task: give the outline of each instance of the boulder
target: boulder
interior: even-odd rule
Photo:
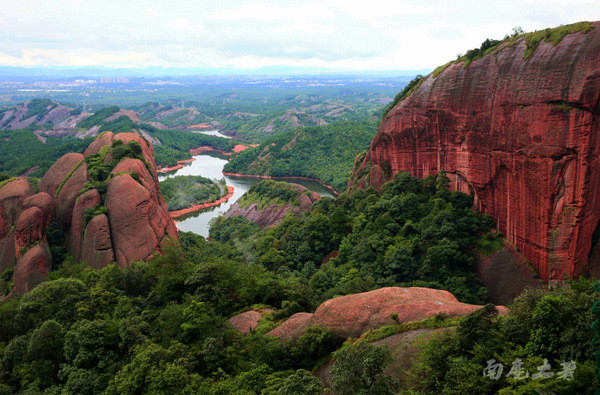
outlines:
[[[123,174],[115,177],[109,182],[105,203],[108,210],[108,214],[116,260],[121,265],[125,265],[133,261],[144,260],[153,255],[165,238],[176,240],[177,232],[173,221],[166,210],[166,213],[158,203],[157,197],[132,178],[129,174]]]
[[[37,207],[30,207],[21,213],[16,221],[14,234],[15,240],[15,249],[18,259],[20,256],[20,250],[33,242],[41,240],[45,236],[44,217],[42,210]]]
[[[55,197],[55,217],[59,225],[66,229],[70,228],[74,208],[80,191],[88,180],[87,166],[85,162],[79,164],[76,170],[71,173],[70,177],[65,181]]]
[[[43,215],[43,228],[47,229],[52,219],[53,211],[53,200],[51,196],[45,192],[41,192],[34,195],[27,197],[23,202],[23,208],[26,209],[33,207],[37,207],[42,211]]]
[[[326,327],[345,337],[357,337],[370,330],[396,323],[391,318],[392,313],[398,314],[399,322],[419,321],[442,313],[451,317],[461,317],[479,309],[484,306],[461,303],[448,291],[417,287],[406,288],[394,287],[387,287],[371,291],[334,298],[325,302],[318,307],[314,314],[302,313],[296,314],[267,334],[286,340],[297,338],[306,328],[319,325]],[[499,311],[502,315],[507,312],[506,307],[498,306]]]
[[[246,334],[257,327],[260,320],[267,315],[273,312],[275,310],[266,308],[264,309],[254,310],[250,310],[243,313],[238,314],[230,318],[228,321],[235,329],[244,334]]]

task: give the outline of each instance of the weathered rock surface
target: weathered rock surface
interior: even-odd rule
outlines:
[[[302,194],[298,196],[297,206],[291,203],[287,203],[282,206],[275,204],[271,204],[263,208],[259,208],[260,204],[256,203],[251,203],[246,206],[241,206],[238,199],[224,215],[226,217],[231,217],[236,215],[240,215],[249,220],[255,223],[262,228],[272,227],[278,225],[289,211],[296,215],[300,215],[304,212],[309,210],[312,206],[321,196],[315,192],[311,192],[310,195],[303,193],[309,190],[300,184],[289,183],[299,190]]]
[[[408,288],[392,287],[387,287],[367,292],[343,296],[331,299],[325,302],[318,307],[314,314],[304,313],[297,313],[268,334],[284,340],[294,339],[303,333],[306,328],[319,325],[333,330],[344,337],[357,337],[370,330],[395,323],[390,317],[390,313],[398,313],[399,322],[417,321],[443,313],[452,317],[460,317],[479,309],[484,306],[461,303],[448,291],[417,287]],[[507,310],[503,306],[498,306],[499,311],[504,314]]]
[[[492,216],[503,233],[525,256],[544,280],[557,280],[579,276],[587,262],[593,233],[600,219],[600,122],[600,22],[594,22],[595,28],[589,32],[566,35],[557,45],[542,41],[530,57],[524,61],[525,39],[518,39],[511,47],[505,44],[496,52],[474,61],[467,68],[461,63],[451,65],[435,78],[430,74],[412,94],[391,110],[383,120],[364,160],[355,170],[351,184],[381,186],[393,174],[404,170],[421,178],[445,169],[451,179],[453,189],[473,193],[476,208]]]
[[[56,191],[63,180],[84,158],[84,155],[77,153],[69,153],[64,155],[55,162],[40,180],[38,187],[40,191],[48,193],[54,199]]]
[[[238,314],[230,318],[228,321],[232,326],[240,332],[244,334],[248,333],[253,329],[257,327],[260,319],[261,319],[275,310],[266,308],[264,309],[254,310],[250,310],[243,313]]]
[[[33,190],[29,182],[23,179],[16,179],[5,184],[0,189],[0,272],[9,269],[14,269],[13,281],[19,292],[25,289],[29,289],[47,277],[50,262],[50,258],[46,242],[46,231],[52,215],[52,200],[47,193],[39,193],[34,195]]]
[[[38,284],[46,280],[50,267],[51,259],[47,244],[45,242],[41,242],[31,248],[18,260],[13,277],[13,281],[16,291],[20,293],[26,293]]]
[[[93,268],[100,269],[110,264],[115,262],[115,258],[112,243],[108,217],[103,214],[96,216],[90,220],[84,232],[80,257],[80,261],[86,263]]]
[[[163,211],[154,196],[128,174],[124,174],[115,177],[109,182],[105,203],[108,210],[108,214],[116,260],[121,265],[125,265],[130,262],[148,258],[160,247],[165,237],[176,239],[176,228],[167,211]]]
[[[114,133],[108,131],[101,134],[88,146],[84,152],[84,156],[87,156],[99,153],[102,147],[106,146],[111,144],[114,137]]]
[[[85,192],[78,197],[72,212],[71,230],[69,236],[69,249],[74,255],[76,259],[81,260],[82,244],[83,234],[86,225],[85,220],[85,211],[101,204],[101,197],[99,192],[95,189],[90,190]]]

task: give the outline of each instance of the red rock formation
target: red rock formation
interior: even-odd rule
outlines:
[[[262,228],[272,227],[278,225],[283,219],[288,212],[298,215],[310,209],[315,202],[322,196],[315,192],[311,192],[310,195],[302,194],[298,196],[298,205],[296,206],[290,203],[280,206],[276,204],[271,204],[263,208],[259,208],[259,203],[251,203],[246,206],[241,206],[239,200],[234,203],[231,207],[224,215],[226,217],[231,217],[236,215],[240,215],[249,220],[255,223]],[[308,189],[298,184],[290,183],[301,192],[309,191]]]
[[[80,257],[80,261],[86,263],[93,268],[100,269],[110,264],[115,262],[115,258],[111,238],[110,227],[107,215],[101,214],[92,218],[88,224],[83,235]]]
[[[177,236],[175,225],[167,210],[161,207],[156,196],[135,180],[128,174],[123,174],[113,178],[108,185],[105,204],[108,210],[108,215],[116,260],[122,266],[131,262],[148,258],[162,245],[164,237],[176,240]]]
[[[453,317],[466,315],[483,307],[459,302],[451,293],[447,291],[416,287],[409,288],[387,287],[368,292],[343,296],[331,299],[325,302],[318,307],[314,314],[302,313],[295,314],[282,324],[267,334],[288,340],[298,337],[306,328],[318,325],[326,327],[345,337],[357,337],[370,330],[395,323],[390,317],[391,313],[398,313],[399,322],[418,321],[435,316],[440,313]],[[504,315],[507,311],[504,306],[498,306],[500,313]]]
[[[84,158],[84,155],[77,153],[69,153],[64,155],[54,163],[41,179],[39,183],[38,188],[40,191],[48,193],[54,199],[56,191],[63,180]]]
[[[461,63],[451,65],[436,77],[428,76],[410,96],[396,105],[383,120],[367,154],[351,182],[378,187],[397,171],[407,171],[421,178],[444,169],[451,178],[453,189],[474,193],[476,208],[490,215],[496,220],[498,227],[532,264],[545,281],[579,276],[586,264],[591,246],[591,236],[600,218],[600,140],[598,116],[600,108],[600,22],[595,22],[596,28],[585,34],[577,33],[567,35],[555,46],[542,40],[530,58],[524,60],[526,41],[522,37],[511,46],[503,44],[500,50],[472,62],[467,68]],[[370,175],[358,179],[365,172]]]
[[[261,319],[274,311],[273,309],[263,308],[265,309],[254,310],[250,310],[243,313],[238,314],[230,318],[228,321],[235,329],[244,334],[248,333],[253,329],[257,327],[260,320]]]
[[[99,135],[87,148],[84,152],[84,156],[94,155],[99,153],[103,146],[111,145],[114,138],[114,134],[110,130]]]
[[[83,234],[86,225],[85,220],[85,212],[89,209],[101,204],[101,197],[99,193],[96,189],[92,189],[80,195],[79,196],[73,209],[72,215],[71,228],[69,236],[69,249],[74,255],[77,260],[81,259],[81,255]]]
[[[0,189],[0,272],[14,268],[13,281],[18,292],[28,290],[46,278],[49,269],[50,259],[45,233],[52,215],[52,200],[47,193],[34,194],[31,186],[26,180],[16,179],[3,185]]]
[[[20,293],[24,293],[30,290],[38,284],[46,280],[49,271],[51,258],[46,243],[39,243],[28,250],[18,262],[13,275],[13,281],[16,291]]]

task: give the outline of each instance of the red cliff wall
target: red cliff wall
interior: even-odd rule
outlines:
[[[453,189],[474,192],[476,208],[492,216],[509,241],[519,248],[545,281],[575,277],[585,268],[591,245],[591,238],[600,218],[600,139],[598,119],[600,108],[600,22],[595,22],[596,28],[586,33],[569,34],[557,45],[542,41],[530,58],[523,60],[526,44],[524,39],[473,62],[464,69],[463,63],[453,64],[435,78],[431,75],[407,98],[401,102],[384,118],[365,158],[355,173],[354,181],[363,186],[368,184],[378,187],[391,175],[402,170],[421,177],[446,169],[453,182]],[[361,171],[370,175],[356,180]]]

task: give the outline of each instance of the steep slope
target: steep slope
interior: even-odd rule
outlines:
[[[467,64],[460,62],[446,65],[422,80],[408,97],[401,101],[385,116],[366,156],[356,164],[350,184],[380,186],[397,172],[405,170],[421,178],[444,169],[452,179],[452,188],[474,194],[476,208],[492,216],[503,233],[529,260],[544,280],[556,280],[578,276],[586,266],[594,232],[600,218],[600,200],[597,195],[600,187],[600,139],[598,119],[600,104],[600,22],[577,24],[520,36],[504,42],[486,55]]]
[[[32,126],[35,127],[43,127],[47,126],[54,129],[74,129],[78,123],[91,115],[90,113],[83,112],[47,99],[34,99],[30,101],[2,111],[0,114],[0,129],[8,130],[11,129],[20,129]]]
[[[236,155],[224,167],[225,173],[232,173],[269,176],[276,177],[306,177],[316,179],[338,191],[343,191],[347,185],[348,177],[354,159],[358,153],[364,151],[375,134],[376,123],[372,122],[339,122],[328,126],[304,128],[281,134],[271,138],[259,146]]]
[[[0,183],[0,272],[13,270],[12,281],[17,292],[24,293],[46,279],[52,260],[47,240],[47,231],[51,222],[68,235],[66,242],[68,251],[79,261],[98,269],[115,262],[123,266],[135,261],[146,260],[159,253],[172,241],[177,241],[177,231],[159,187],[152,145],[135,133],[114,134],[107,132],[98,137],[83,154],[69,153],[60,158],[46,173],[39,183],[37,195],[28,181],[21,178],[10,178]]]
[[[98,268],[114,262],[122,266],[134,261],[148,258],[164,248],[170,240],[177,240],[177,233],[164,199],[159,189],[152,145],[140,136],[133,133],[122,133],[115,135],[110,131],[99,136],[88,148],[83,155],[73,153],[65,155],[52,166],[40,181],[39,189],[54,197],[55,221],[68,232],[68,248],[77,260]]]
[[[315,192],[311,192],[306,188],[298,184],[282,182],[278,182],[271,180],[265,180],[252,186],[247,193],[234,203],[231,207],[224,215],[227,218],[239,215],[255,223],[262,228],[272,227],[280,223],[288,212],[298,215],[310,209],[313,203],[320,199],[321,196]]]
[[[0,183],[0,272],[7,270],[13,270],[13,281],[16,291],[21,293],[26,292],[45,279],[49,270],[51,261],[46,236],[46,232],[52,216],[52,198],[45,192],[35,194],[30,184],[25,179],[13,178]]]

